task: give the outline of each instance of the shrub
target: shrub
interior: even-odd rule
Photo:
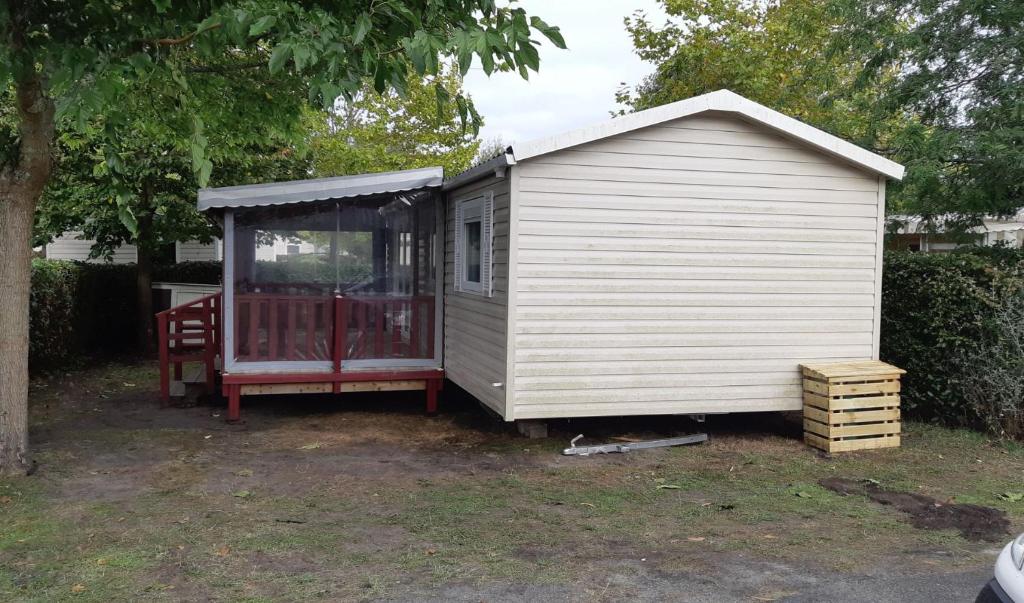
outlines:
[[[981,341],[976,350],[964,354],[965,376],[965,396],[990,432],[1017,439],[1024,438],[1024,288],[1007,298],[1006,302],[995,312],[992,322],[994,328],[989,337]]]
[[[222,263],[218,261],[190,261],[154,267],[153,276],[153,282],[211,284],[220,284],[222,277]]]
[[[33,260],[31,273],[29,362],[34,367],[48,367],[68,359],[74,353],[73,322],[70,318],[74,313],[79,274],[76,266],[73,262],[37,260]]]
[[[997,317],[1002,308],[1018,299],[1024,273],[1024,253],[1005,250],[995,254],[986,249],[949,254],[922,254],[887,251],[883,276],[881,359],[908,370],[903,380],[903,402],[908,416],[950,424],[983,427],[988,425],[985,409],[976,408],[967,395],[970,373],[975,369],[964,360],[978,353],[984,342],[997,339],[1000,329]]]
[[[138,317],[136,297],[136,272],[134,264],[119,264],[76,263],[79,277],[74,316],[75,344],[81,354],[115,354],[134,350],[136,328]]]
[[[92,264],[68,261],[35,259],[32,265],[30,301],[30,327],[29,360],[32,370],[54,368],[80,354],[107,353],[121,352],[133,345],[137,313],[135,297],[135,265]]]
[[[89,263],[58,260],[34,259],[32,267],[32,286],[30,296],[30,326],[29,363],[33,370],[54,368],[79,355],[115,354],[135,350],[135,334],[139,318],[136,299],[136,266],[132,264]],[[184,263],[154,267],[154,281],[218,284],[221,278],[221,262],[182,262]]]

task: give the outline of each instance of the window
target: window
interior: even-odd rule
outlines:
[[[455,287],[456,291],[478,294],[490,297],[491,293],[491,250],[492,197],[489,195],[456,202],[455,274],[456,278]]]

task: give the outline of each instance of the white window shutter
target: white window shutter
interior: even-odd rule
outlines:
[[[454,291],[459,292],[463,290],[462,285],[463,259],[463,224],[462,217],[463,213],[462,202],[457,201],[453,204],[455,209],[454,224],[455,237],[454,238]]]
[[[481,222],[481,277],[482,293],[484,297],[492,297],[492,289],[493,271],[492,264],[493,230],[492,224],[493,220],[493,194],[487,194],[484,198],[483,202]]]

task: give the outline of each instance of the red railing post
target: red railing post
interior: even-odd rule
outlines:
[[[426,410],[427,414],[436,414],[437,410],[438,379],[426,379],[426,394],[427,398],[426,403]]]
[[[162,406],[169,404],[170,398],[169,352],[168,329],[168,321],[166,312],[157,313],[158,325],[159,366],[160,374],[160,394]]]
[[[376,358],[382,358],[384,354],[384,325],[386,318],[386,310],[387,308],[385,300],[377,300],[373,302],[373,314],[372,318],[375,327],[374,346],[374,353]]]
[[[215,363],[216,345],[214,331],[212,301],[210,298],[205,298],[202,305],[203,309],[202,319],[203,329],[203,350],[205,373],[205,383],[207,394],[213,394],[215,385]]]
[[[305,360],[313,360],[315,357],[315,349],[318,307],[316,300],[306,300],[305,306],[306,308],[306,351]]]
[[[240,391],[241,385],[234,384],[228,386],[228,405],[227,422],[236,422],[240,420]]]
[[[340,372],[341,368],[341,364],[344,356],[344,336],[347,332],[347,326],[343,321],[345,312],[343,308],[345,304],[344,298],[339,295],[334,298],[334,313],[333,340],[332,359],[335,372]]]
[[[221,299],[221,294],[216,294],[210,297],[211,303],[211,314],[213,338],[213,344],[215,351],[215,356],[221,352],[222,348],[222,330],[221,326],[222,320],[221,310],[222,306]]]
[[[420,356],[420,341],[419,337],[420,321],[420,304],[418,299],[414,297],[409,301],[410,322],[409,335],[409,357],[416,358]]]
[[[369,305],[365,300],[358,300],[358,302],[356,314],[358,318],[357,327],[358,332],[356,358],[364,358],[366,349],[366,335],[368,323],[367,316]]]
[[[391,302],[391,325],[392,333],[390,351],[391,357],[403,357],[402,350],[402,329],[400,324],[399,317],[405,313],[405,304],[402,300],[396,299]]]
[[[268,302],[268,334],[267,338],[268,342],[268,360],[276,360],[280,359],[278,356],[278,318],[277,313],[279,300],[271,298]]]

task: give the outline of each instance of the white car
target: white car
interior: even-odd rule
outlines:
[[[994,576],[977,597],[976,603],[1024,603],[1024,533],[1003,548],[995,564]]]

